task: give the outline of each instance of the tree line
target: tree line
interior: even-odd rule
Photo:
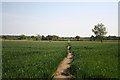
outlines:
[[[48,35],[46,36],[42,35],[42,36],[39,34],[38,34],[35,36],[27,36],[23,34],[21,35],[16,36],[14,35],[4,35],[0,36],[1,39],[6,40],[34,40],[39,41],[43,40],[54,41],[65,41],[69,40],[74,41],[84,41],[85,40],[90,41],[94,41],[98,40],[102,42],[104,40],[120,40],[120,37],[114,36],[109,36],[111,35],[107,36],[104,36],[107,34],[106,27],[105,28],[104,24],[100,23],[100,24],[95,25],[93,29],[92,28],[92,32],[96,35],[95,36],[91,35],[91,37],[85,38],[83,38],[77,35],[78,36],[72,37],[60,37],[56,35]]]
[[[38,34],[39,35],[33,36],[27,36],[23,34],[21,35],[16,36],[18,35],[2,35],[1,38],[7,40],[5,39],[10,40],[34,40],[38,41],[43,40],[59,40],[60,37],[55,35],[50,35],[46,36],[42,35],[42,36]]]
[[[63,40],[61,41],[67,40],[71,40],[69,39],[74,40],[79,40],[80,38],[80,36],[72,37],[60,37],[56,35],[48,35],[46,36],[42,35],[42,36],[38,34],[35,36],[27,36],[23,34],[21,35],[4,35],[0,36],[1,39],[6,40],[33,40],[38,41],[45,40],[52,41],[56,41]]]
[[[99,40],[99,37],[97,36],[93,36],[93,35],[90,37],[82,37],[78,36],[72,37],[61,37],[54,35],[50,35],[46,36],[42,35],[43,36],[38,35],[34,36],[27,36],[23,34],[21,35],[17,35],[19,36],[13,35],[4,35],[0,36],[1,39],[6,40],[30,40],[39,41],[43,40],[54,41],[65,41],[69,40],[74,41],[94,41]],[[109,36],[111,35],[107,36],[103,36],[103,40],[120,40],[120,37],[114,36]]]

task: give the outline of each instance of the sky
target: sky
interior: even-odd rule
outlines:
[[[105,26],[108,33],[107,32],[107,36],[109,35],[113,35],[117,36],[118,34],[118,3],[116,2],[2,2],[2,11],[0,11],[0,14],[2,14],[2,34],[12,34],[16,35],[21,34],[30,35],[34,35],[38,34],[43,35],[57,35],[63,37],[73,37],[77,35],[81,36],[82,37],[88,37],[95,34],[92,31],[93,27],[99,23],[103,23]]]

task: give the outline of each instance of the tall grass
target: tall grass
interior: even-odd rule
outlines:
[[[72,64],[71,69],[70,67],[69,72],[75,77],[73,78],[77,78],[83,80],[87,78],[88,79],[93,78],[91,79],[96,78],[118,78],[119,74],[118,69],[118,44],[116,43],[71,43],[72,47],[72,51],[75,56],[74,57],[74,62]]]
[[[3,44],[2,51],[2,61],[3,70],[2,77],[5,78],[40,78],[44,79],[46,78],[51,79],[52,77],[52,75],[56,70],[59,64],[67,54],[66,46],[67,44],[63,42],[62,43],[56,42],[58,43],[50,42],[23,42],[7,41],[3,41],[2,46]]]

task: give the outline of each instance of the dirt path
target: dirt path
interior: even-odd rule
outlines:
[[[71,62],[73,61],[72,57],[73,58],[72,52],[68,50],[68,54],[67,57],[64,58],[64,59],[59,65],[55,73],[54,72],[54,76],[53,80],[67,80],[71,78],[73,76],[71,75],[67,75],[69,76],[63,74],[67,71],[66,70],[71,66]]]
[[[67,41],[39,41],[27,40],[0,40],[1,41],[22,41],[35,42],[69,42]],[[96,41],[70,41],[73,42],[86,43],[101,43]],[[102,43],[116,43],[120,43],[120,42],[102,42]]]

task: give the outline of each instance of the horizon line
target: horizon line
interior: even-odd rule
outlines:
[[[78,35],[74,36],[62,36],[54,34],[49,34],[45,35],[41,34],[43,35],[39,34],[0,34],[0,36],[5,35],[10,35],[17,36],[21,35],[30,36],[38,36],[36,35],[44,36],[53,35],[61,37],[74,37],[78,36],[83,37],[91,37],[93,35],[89,36],[82,36]],[[115,36],[120,37],[119,35],[104,35],[107,36]],[[94,34],[93,36],[95,36]]]

